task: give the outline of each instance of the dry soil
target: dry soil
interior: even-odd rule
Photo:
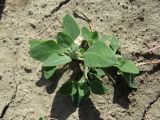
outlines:
[[[51,119],[56,120],[160,120],[160,66],[156,65],[148,65],[140,67],[141,72],[136,78],[136,82],[138,87],[137,91],[131,93],[122,85],[120,80],[115,87],[109,82],[107,78],[104,78],[105,84],[110,88],[110,94],[103,96],[92,96],[79,108],[75,108],[68,97],[63,97],[56,92],[63,82],[68,79],[73,72],[73,70],[67,70],[63,68],[57,71],[52,81],[46,81],[41,78],[41,64],[30,57],[28,53],[29,47],[28,43],[30,39],[50,39],[54,38],[59,30],[61,30],[61,21],[65,14],[68,13],[75,16],[77,21],[82,26],[88,24],[73,12],[80,11],[87,15],[92,20],[93,28],[100,32],[102,34],[114,34],[118,36],[121,43],[121,48],[120,50],[123,55],[135,61],[135,63],[141,62],[152,59],[160,59],[160,50],[156,50],[154,54],[141,55],[140,53],[152,47],[156,44],[160,43],[160,0],[0,0],[0,119],[5,120],[37,120],[41,115],[47,120]]]

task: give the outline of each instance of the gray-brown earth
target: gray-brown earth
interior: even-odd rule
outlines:
[[[138,86],[138,90],[128,95],[127,90],[121,83],[121,81],[114,87],[105,77],[104,80],[110,91],[110,95],[100,96],[94,95],[78,109],[75,108],[68,97],[61,96],[56,92],[63,82],[69,78],[73,71],[72,70],[60,69],[53,78],[53,81],[47,81],[41,80],[41,64],[30,57],[28,53],[29,48],[28,41],[33,38],[41,39],[54,38],[61,27],[60,22],[66,13],[72,14],[77,10],[82,12],[92,19],[93,27],[102,34],[115,34],[119,37],[121,44],[121,51],[123,55],[135,61],[136,63],[155,58],[160,58],[160,50],[157,50],[154,55],[145,56],[139,55],[140,51],[144,51],[148,49],[146,45],[151,47],[155,44],[160,43],[160,0],[1,0],[0,3],[0,87],[0,119],[5,120],[37,120],[40,116],[44,116],[46,119],[61,120],[131,120],[160,120],[160,66],[153,65],[141,66],[140,69],[142,71],[139,76],[136,77],[136,82]],[[87,25],[87,23],[79,18],[75,18],[81,25]]]

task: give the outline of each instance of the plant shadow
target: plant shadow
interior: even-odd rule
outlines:
[[[45,86],[46,88],[46,90],[48,94],[52,94],[55,90],[57,86],[58,82],[62,77],[64,73],[68,70],[69,70],[73,71],[72,76],[71,74],[70,79],[75,80],[75,79],[79,79],[80,78],[82,74],[79,67],[79,63],[77,61],[73,61],[69,64],[64,65],[62,68],[57,69],[52,77],[48,80],[45,79],[43,75],[43,71],[44,72],[42,68],[41,72],[42,74],[40,75],[42,75],[40,79],[35,83],[36,85],[36,86],[40,87]]]
[[[128,86],[126,82],[123,80],[116,80],[116,85],[114,85],[113,103],[119,104],[119,105],[125,109],[129,109],[129,107],[130,101],[128,97],[129,95],[132,91],[133,90],[129,89],[130,88],[125,86]]]
[[[40,87],[45,86],[46,88],[46,90],[48,94],[52,94],[55,90],[57,86],[58,82],[61,78],[63,74],[67,69],[66,70],[65,65],[63,68],[59,69],[56,70],[54,74],[50,79],[51,80],[46,80],[43,75],[43,70],[40,71],[42,71],[42,75],[40,79],[40,80],[37,81],[36,84],[39,88]]]
[[[95,106],[91,100],[90,98],[88,99],[79,107],[79,112],[78,110],[79,114],[79,120],[104,120],[100,117],[100,113],[99,110],[97,110]]]
[[[125,109],[129,109],[129,107],[130,101],[128,97],[129,95],[129,94],[134,90],[128,87],[127,83],[121,75],[117,75],[117,69],[113,67],[112,67],[108,69],[105,69],[105,72],[111,76],[112,76],[112,80],[109,76],[109,80],[112,81],[114,89],[113,98],[113,103],[116,104],[114,103],[118,104]],[[114,82],[113,80],[114,78]]]
[[[59,94],[59,92],[58,91],[54,97],[50,113],[50,118],[52,119],[62,120],[66,120],[70,115],[76,111],[78,112],[78,119],[81,120],[102,120],[104,119],[100,118],[100,113],[96,108],[90,98],[88,98],[85,102],[80,105],[82,106],[76,107],[72,102],[70,97]],[[78,79],[82,76],[82,72],[80,70],[79,63],[75,61],[71,62],[73,63],[68,64],[62,68],[57,70],[52,78],[48,81],[43,79],[44,77],[42,76],[40,80],[36,82],[36,85],[40,87],[45,86],[46,86],[46,90],[48,94],[50,94],[54,92],[58,82],[61,78],[64,72],[68,70],[69,70],[73,71],[71,77],[70,75],[70,79],[75,80],[73,79]],[[127,84],[124,79],[120,76],[117,76],[116,73],[117,73],[116,69],[112,68],[110,69],[105,70],[105,72],[111,74],[109,75],[114,76],[115,84],[113,84],[114,88],[114,92],[113,103],[119,104],[122,107],[126,109],[130,108],[129,107],[130,102],[128,98],[128,96],[132,90],[128,89],[130,88],[125,86],[127,86]]]
[[[3,10],[5,7],[6,0],[0,0],[0,20],[1,20],[3,12]]]
[[[66,96],[63,96],[61,95],[57,92],[54,98],[51,109],[50,114],[50,118],[53,119],[53,118],[59,120],[68,120],[66,119],[70,116],[69,115],[76,111],[76,107],[74,106],[73,105],[71,100],[70,97]]]
[[[50,118],[52,119],[63,120],[67,120],[68,117],[77,110],[78,110],[78,114],[79,120],[104,120],[100,118],[100,113],[95,107],[93,103],[89,97],[84,103],[82,103],[80,107],[75,106],[71,100],[72,99],[68,96],[62,96],[58,91],[54,97],[54,98],[51,109],[50,114]],[[57,70],[56,71],[52,78],[49,80],[45,80],[43,75],[40,80],[36,82],[36,85],[39,87],[46,86],[46,90],[48,94],[50,94],[54,92],[58,82],[61,78],[64,72],[68,70],[69,70],[73,71],[70,77],[72,80],[81,78],[82,74],[82,73],[80,70],[79,64],[77,61],[73,61],[72,63],[66,65],[62,68]]]
[[[50,118],[52,119],[63,120],[67,120],[70,115],[77,110],[78,110],[78,119],[81,120],[102,120],[104,119],[100,118],[100,113],[95,107],[93,103],[89,97],[79,108],[73,105],[73,104],[70,97],[66,96],[63,96],[61,95],[57,92],[55,97],[53,101],[52,108],[51,106]]]

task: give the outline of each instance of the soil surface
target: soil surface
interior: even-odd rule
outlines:
[[[82,19],[77,11],[79,11],[85,14],[92,20],[93,28],[102,34],[114,34],[118,36],[121,43],[121,48],[120,50],[123,55],[133,60],[137,63],[154,59],[160,59],[160,49],[151,54],[141,55],[140,53],[160,43],[160,0],[0,0],[0,87],[0,119],[5,120],[37,120],[41,115],[47,120],[51,119],[56,120],[160,120],[160,66],[156,65],[148,65],[140,67],[141,72],[136,78],[136,82],[138,87],[137,91],[129,93],[129,90],[124,87],[121,80],[114,86],[105,76],[104,81],[110,90],[109,95],[99,96],[95,95],[90,97],[80,108],[75,108],[68,97],[61,96],[57,92],[58,88],[71,76],[75,69],[65,70],[69,65],[58,70],[53,77],[53,80],[49,81],[43,80],[41,76],[41,63],[32,59],[28,53],[29,49],[29,45],[28,43],[30,39],[52,39],[56,37],[57,32],[61,30],[61,23],[62,19],[66,13],[70,13],[71,15],[75,15],[76,19],[81,26],[88,24]]]

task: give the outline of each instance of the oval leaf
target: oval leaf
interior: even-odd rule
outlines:
[[[71,58],[65,55],[63,56],[61,56],[57,54],[53,54],[45,61],[44,61],[42,66],[44,67],[48,67],[53,66],[61,65],[71,62]]]
[[[120,70],[120,71],[128,73],[137,74],[139,73],[139,69],[138,68],[132,61],[128,60],[124,60],[126,59],[123,60],[122,59],[118,65],[116,65]]]
[[[32,41],[31,46],[30,53],[31,57],[33,57],[35,59],[43,62],[44,61],[52,54],[54,53],[58,53],[60,52],[60,48],[55,41],[51,40],[47,40],[49,41],[40,42],[42,43],[37,43]]]
[[[137,88],[136,84],[134,80],[135,75],[133,74],[127,73],[123,73],[123,77],[126,81],[129,87],[135,89]]]
[[[94,40],[95,41],[99,39],[99,36],[97,31],[94,31],[91,36],[91,40]]]
[[[44,72],[44,76],[46,80],[47,78],[47,80],[52,77],[53,73],[56,71],[56,67],[54,66],[52,67],[45,67],[43,68]]]
[[[91,90],[94,94],[103,95],[101,94],[105,94],[109,91],[108,90],[103,84],[100,80],[96,79],[91,81],[90,82],[90,86]]]
[[[84,96],[88,93],[89,89],[89,87],[87,83],[85,82],[83,83],[79,83],[78,86],[78,91],[80,96]]]
[[[104,69],[95,69],[96,73],[97,76],[100,77],[104,76],[106,73],[102,70]]]
[[[80,30],[76,22],[73,18],[72,16],[71,18],[71,16],[67,14],[67,16],[66,14],[63,20],[63,25],[65,33],[67,34],[74,40],[79,36],[80,32]]]
[[[38,40],[34,39],[36,40],[31,40],[29,41],[30,49],[32,49],[39,44],[43,42],[47,42],[44,40]]]
[[[111,36],[112,35],[107,35],[105,36],[100,40],[105,41],[109,41],[112,49],[114,49],[112,50],[116,52],[117,49],[119,49],[120,45],[120,43],[117,37],[113,35]]]
[[[109,46],[105,45],[106,44],[101,41],[96,41],[87,51],[85,55],[85,57],[84,62],[87,67],[109,67],[116,63],[116,59],[115,55]]]
[[[89,28],[83,27],[82,30],[82,35],[85,40],[89,40],[90,39],[92,34],[88,29]]]
[[[57,42],[60,46],[62,48],[66,48],[70,47],[73,43],[74,42],[71,37],[66,34],[62,32],[59,32],[57,36]]]
[[[81,92],[78,88],[76,95],[75,93],[72,97],[72,100],[76,106],[80,106],[80,104],[88,98],[90,94],[90,90],[85,91],[87,92]],[[80,94],[81,94],[81,95],[80,96]]]
[[[76,94],[77,90],[75,84],[75,83],[76,82],[72,81],[68,80],[70,81],[65,82],[59,90],[60,93],[64,95],[72,95]]]

